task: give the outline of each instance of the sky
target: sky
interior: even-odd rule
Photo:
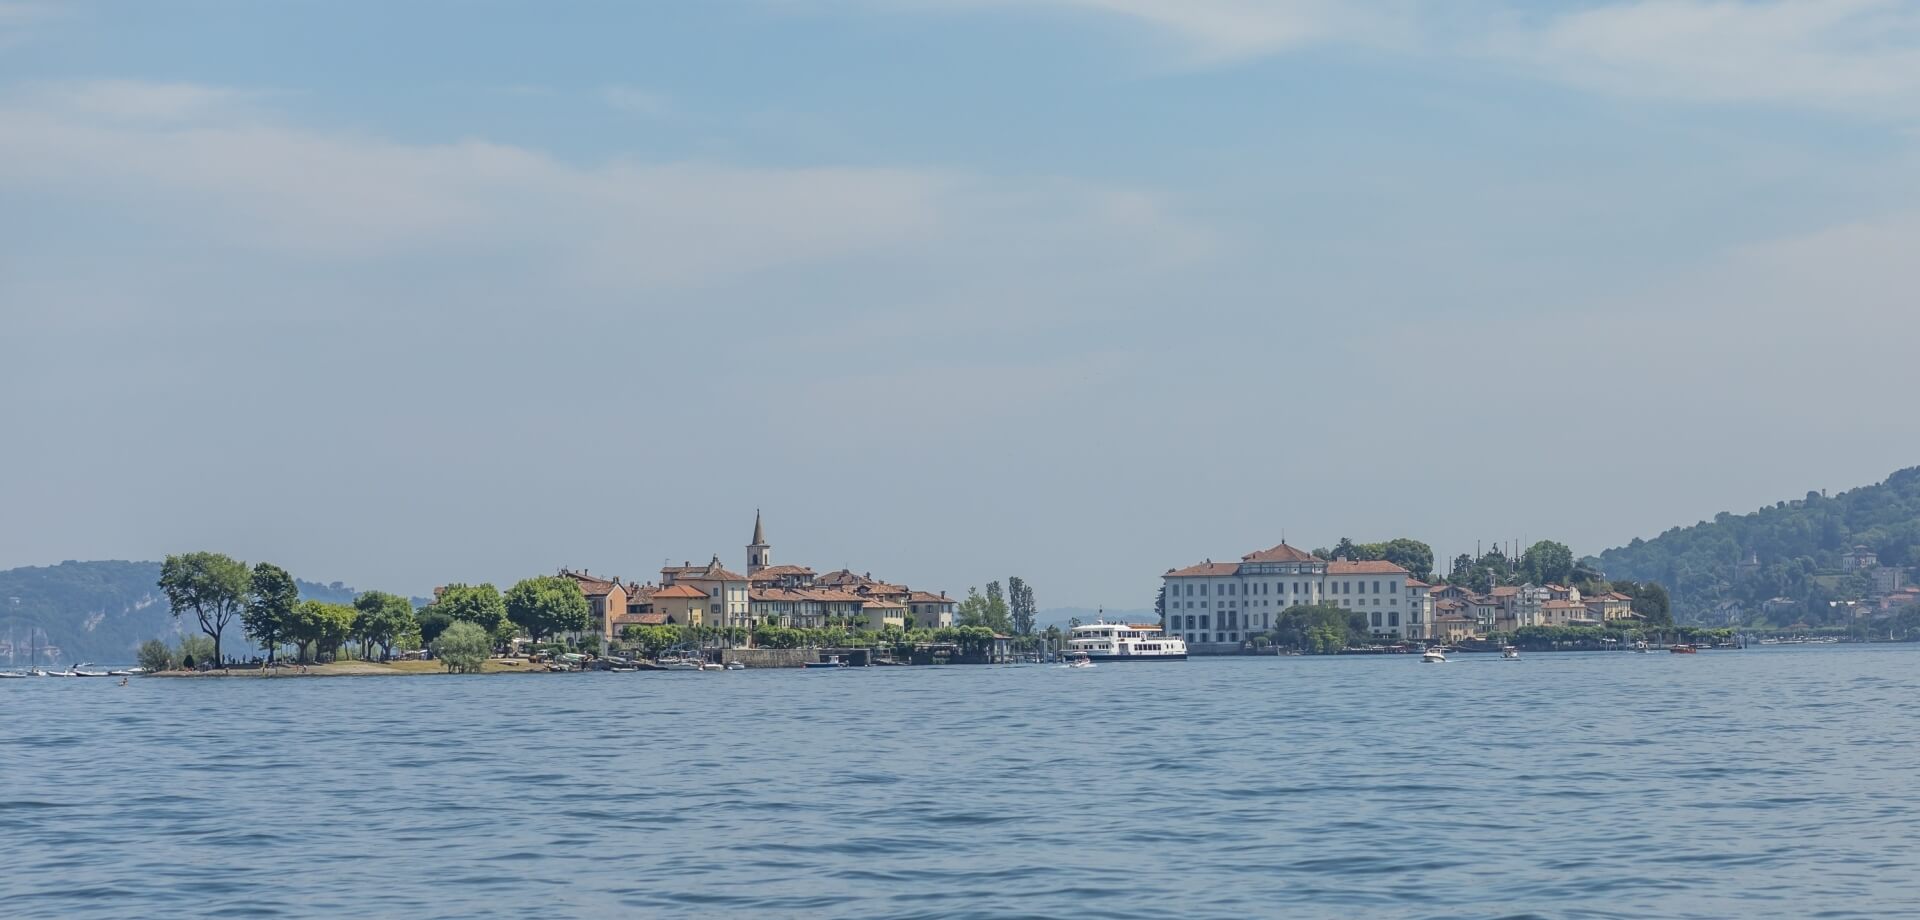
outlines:
[[[1728,511],[1865,484],[1920,461],[1920,429],[1910,424],[1920,357],[1920,3],[1891,0],[1524,2],[1512,0],[719,0],[675,2],[0,0],[0,567],[209,549],[282,564],[303,578],[421,594],[444,582],[511,581],[568,566],[635,580],[714,553],[738,569],[759,508],[777,561],[853,570],[953,594],[1013,574],[1030,580],[1041,606],[1148,608],[1162,571],[1267,547],[1417,537],[1446,557],[1493,541],[1559,539],[1583,555]]]

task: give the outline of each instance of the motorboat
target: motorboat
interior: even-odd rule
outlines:
[[[658,666],[665,670],[676,671],[698,671],[703,670],[702,662],[698,659],[688,658],[676,658],[662,659],[657,662]]]
[[[1695,654],[1699,651],[1696,646],[1689,644],[1677,644],[1669,647],[1669,652],[1673,654]]]
[[[1091,668],[1096,666],[1088,655],[1079,653],[1070,653],[1062,657],[1062,667],[1079,669],[1084,668]]]
[[[803,665],[809,669],[836,669],[849,667],[849,665],[837,656],[831,656],[826,659],[819,661],[807,662]]]
[[[1509,660],[1518,660],[1520,656],[1519,649],[1513,645],[1502,646],[1501,653],[1502,659]]]
[[[730,671],[746,670],[746,665],[738,660],[729,661],[724,664],[724,669]]]
[[[29,675],[19,672],[0,672],[0,679],[24,679]]]
[[[108,671],[90,670],[85,667],[91,663],[82,662],[74,664],[69,670],[68,675],[75,677],[103,677],[110,676]]]
[[[1439,647],[1432,647],[1425,650],[1421,657],[1422,663],[1445,663],[1447,660],[1443,650]]]
[[[1648,643],[1644,640],[1635,641],[1634,648],[1635,653],[1645,654],[1651,652]]]
[[[704,671],[722,671],[726,670],[724,665],[717,663],[703,661],[699,663],[699,670]]]

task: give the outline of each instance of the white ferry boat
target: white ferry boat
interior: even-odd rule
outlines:
[[[1183,660],[1187,658],[1187,648],[1183,639],[1163,634],[1159,626],[1151,625],[1098,622],[1072,627],[1063,655],[1084,655],[1090,662],[1123,661],[1160,661]]]

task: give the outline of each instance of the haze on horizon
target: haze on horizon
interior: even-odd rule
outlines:
[[[1725,511],[1872,482],[1920,457],[1920,431],[1902,421],[1920,375],[1913,345],[1920,330],[1920,3],[1893,0],[1334,3],[1298,0],[750,0],[674,5],[202,0],[145,4],[0,0],[0,567],[210,549],[283,564],[302,577],[420,594],[445,581],[509,581],[567,565],[644,580],[666,560],[741,559],[758,507],[779,561],[858,570],[950,593],[1017,573],[1047,606],[1147,607],[1163,569],[1267,546],[1415,536],[1449,556],[1482,541],[1559,538],[1583,555]]]

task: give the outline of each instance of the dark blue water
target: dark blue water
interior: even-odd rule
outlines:
[[[13,917],[332,916],[1443,917],[1920,917],[1920,649],[1824,647],[1677,655],[1532,655],[1516,663],[1478,655],[1431,666],[1409,659],[1239,659],[1072,670],[1045,667],[277,680],[37,680],[0,682],[0,914]]]

